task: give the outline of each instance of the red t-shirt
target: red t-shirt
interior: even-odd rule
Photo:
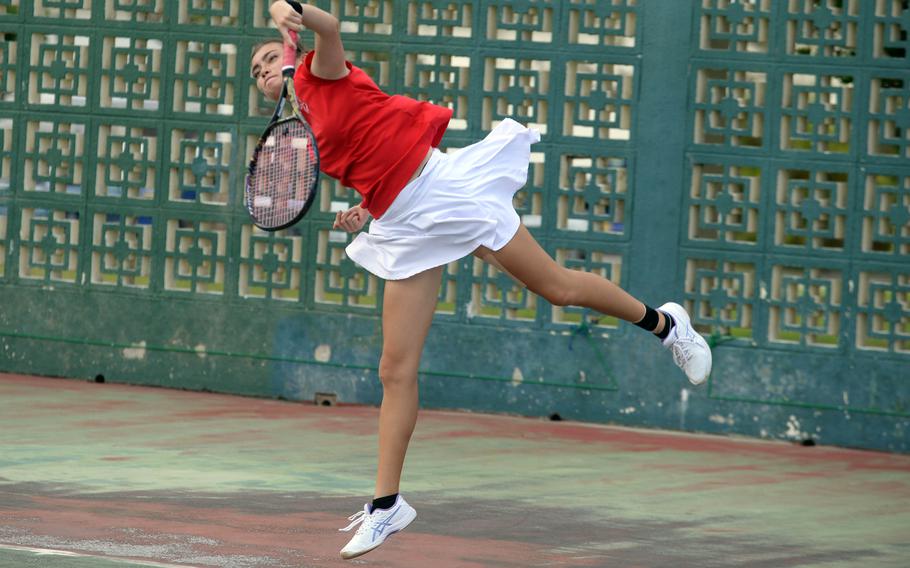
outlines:
[[[314,76],[310,69],[315,52],[310,51],[296,71],[294,81],[302,112],[310,124],[316,137],[320,159],[320,169],[346,186],[354,188],[363,196],[363,205],[375,219],[381,217],[415,172],[430,148],[438,146],[445,132],[452,114],[450,109],[402,96],[391,96],[381,91],[365,72],[347,61],[350,74],[338,80],[327,80]]]

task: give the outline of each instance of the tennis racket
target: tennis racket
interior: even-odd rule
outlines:
[[[284,82],[277,106],[268,126],[260,138],[251,158],[245,185],[245,196],[246,206],[256,226],[267,231],[275,231],[286,228],[298,222],[313,204],[316,193],[319,174],[319,158],[315,136],[300,110],[295,91],[293,78],[296,58],[296,48],[285,43],[282,73]],[[296,46],[297,32],[289,29],[289,33]],[[290,108],[290,116],[284,117],[286,107]]]

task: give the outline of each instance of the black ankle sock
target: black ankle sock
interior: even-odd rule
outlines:
[[[645,315],[640,321],[635,323],[635,325],[647,331],[652,332],[656,329],[659,323],[659,319],[658,312],[645,304],[646,311]]]
[[[376,509],[388,509],[394,505],[398,497],[398,493],[392,495],[376,498],[372,502],[370,512]]]
[[[675,321],[670,315],[665,312],[660,312],[665,316],[666,322],[664,328],[657,336],[660,340],[666,339],[673,327],[675,327]]]

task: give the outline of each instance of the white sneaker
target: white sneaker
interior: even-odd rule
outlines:
[[[680,305],[669,301],[657,309],[672,316],[675,322],[674,327],[663,341],[663,345],[671,350],[675,364],[683,370],[692,384],[697,385],[703,384],[710,374],[712,365],[712,356],[710,348],[704,338],[692,328],[690,317],[684,308]]]
[[[362,555],[378,547],[391,535],[407,527],[416,517],[416,511],[399,495],[394,505],[388,509],[377,509],[369,513],[370,504],[366,504],[363,510],[349,517],[351,524],[344,528],[338,530],[347,532],[360,524],[354,536],[340,552],[343,559],[351,559]]]

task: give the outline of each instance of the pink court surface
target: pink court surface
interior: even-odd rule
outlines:
[[[422,411],[406,465],[403,492],[418,511],[417,521],[377,550],[350,562],[337,555],[350,534],[338,532],[372,493],[378,408],[354,406],[318,407],[314,405],[211,394],[0,374],[0,567],[112,567],[117,566],[278,567],[368,566],[413,568],[574,566],[581,567],[829,567],[910,566],[910,456],[750,440],[454,412]]]

